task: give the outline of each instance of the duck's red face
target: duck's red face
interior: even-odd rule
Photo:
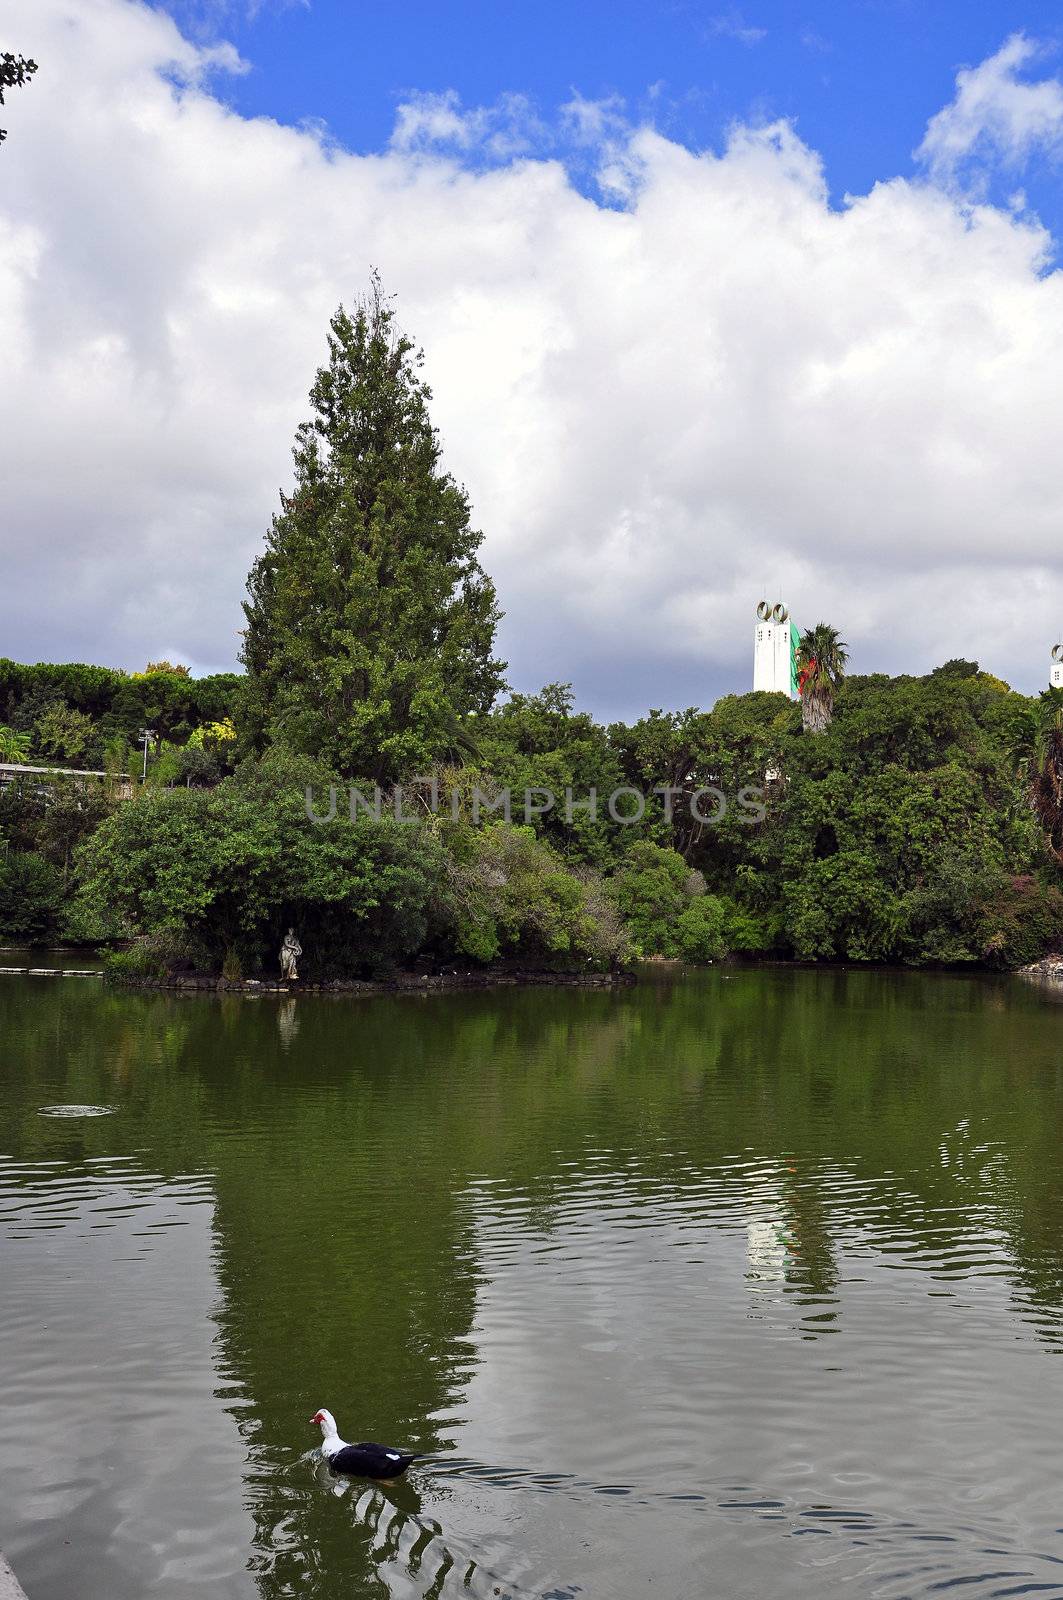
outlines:
[[[325,1415],[323,1411],[319,1410],[315,1414],[310,1420],[310,1425],[319,1425],[325,1421]]]

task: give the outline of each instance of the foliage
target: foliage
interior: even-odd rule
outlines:
[[[0,936],[35,943],[53,937],[57,931],[63,892],[62,875],[54,865],[38,854],[8,849],[0,852]]]
[[[79,846],[113,810],[117,802],[113,791],[105,784],[98,782],[81,783],[76,780],[68,779],[50,786],[47,803],[40,808],[34,833],[34,846],[47,860],[60,869],[65,887],[68,881],[74,854]]]
[[[675,937],[678,953],[685,961],[695,964],[703,964],[719,959],[728,953],[725,932],[725,903],[716,896],[704,894],[689,902],[680,913],[675,924]]]
[[[632,846],[608,884],[608,892],[628,927],[637,950],[641,955],[675,957],[680,953],[676,923],[691,899],[688,885],[689,871],[684,859],[675,851],[642,839]]]
[[[707,711],[653,712],[630,726],[605,727],[575,708],[569,685],[554,685],[451,722],[439,734],[448,765],[435,764],[444,813],[405,827],[383,815],[312,825],[305,815],[305,788],[337,781],[325,765],[275,744],[262,759],[239,759],[240,679],[194,679],[163,672],[137,678],[100,668],[0,664],[0,708],[18,749],[128,772],[130,739],[145,724],[162,732],[144,795],[117,805],[117,785],[23,775],[0,791],[0,850],[38,857],[58,874],[60,898],[48,915],[67,936],[97,939],[146,934],[165,941],[169,960],[216,973],[231,950],[245,971],[276,971],[276,949],[289,922],[301,931],[308,977],[388,969],[418,957],[605,966],[629,952],[707,960],[721,952],[794,954],[803,959],[1012,966],[1059,945],[1063,694],[1024,698],[972,662],[951,662],[924,677],[848,676],[836,686],[831,723],[814,740],[803,736],[802,710],[776,694],[726,695]],[[551,789],[559,802],[525,827],[475,826],[468,798],[475,787],[510,789],[519,824],[525,790]],[[607,796],[624,785],[649,796],[644,818],[627,827],[608,815]],[[727,809],[710,824],[691,818],[691,797],[711,787],[728,796]],[[597,789],[598,816],[578,802]]]
[[[5,104],[5,93],[9,88],[24,87],[38,70],[38,64],[31,59],[5,51],[0,53],[0,105]],[[0,129],[0,143],[7,138],[7,129]]]
[[[185,932],[168,928],[155,933],[140,935],[121,948],[106,951],[103,958],[104,972],[109,981],[118,982],[165,978],[176,973],[212,973],[215,965],[210,950],[194,937]]]
[[[782,941],[782,920],[778,912],[756,912],[726,896],[719,896],[723,908],[722,935],[726,950],[731,954],[761,956],[766,955],[779,948]]]
[[[222,962],[221,975],[223,980],[228,983],[237,983],[243,978],[243,965],[238,951],[234,948],[230,948],[225,954]]]
[[[880,960],[891,955],[896,931],[893,919],[895,900],[875,869],[874,860],[861,851],[838,852],[825,859],[810,861],[787,890],[787,929],[797,955],[807,959]]]
[[[341,308],[331,320],[328,366],[319,371],[310,396],[314,418],[299,429],[294,449],[296,488],[283,502],[249,578],[243,658],[248,672],[244,713],[251,745],[258,751],[276,744],[313,756],[349,777],[388,783],[425,771],[452,750],[464,718],[487,710],[502,684],[501,664],[491,656],[498,613],[493,586],[476,559],[482,536],[472,528],[465,492],[440,468],[441,447],[428,415],[430,391],[419,375],[420,356],[394,325],[394,314],[375,278],[370,295],[350,315]]]
[[[161,740],[147,768],[146,781],[154,788],[172,787],[182,784],[186,787],[213,787],[233,771],[237,752],[236,732],[231,719],[226,718],[197,727],[183,744]]]
[[[475,741],[477,766],[490,774],[496,786],[510,788],[518,809],[528,799],[532,808],[546,803],[545,790],[555,802],[534,824],[537,832],[568,857],[604,870],[616,862],[618,829],[606,812],[607,798],[625,782],[622,766],[608,732],[587,713],[575,712],[571,684],[548,684],[536,695],[513,694],[494,711],[471,722],[470,731]],[[585,802],[593,790],[597,797],[597,816]]]
[[[96,729],[92,719],[88,714],[56,701],[45,709],[38,720],[36,728],[36,742],[42,754],[72,763],[82,760],[96,742]]]
[[[962,658],[951,658],[933,671],[932,677],[947,676],[965,678],[971,678],[977,676],[980,670],[977,662]]]
[[[1033,756],[1030,766],[1029,790],[1032,807],[1043,831],[1047,848],[1057,862],[1063,863],[1063,690],[1051,689],[1042,694],[1037,717]]]
[[[66,886],[73,853],[80,841],[89,836],[114,806],[114,794],[105,782],[70,777],[49,778],[45,784],[28,772],[0,789],[0,838],[19,850],[34,852],[59,869]]]
[[[146,979],[159,979],[164,977],[168,970],[166,962],[151,939],[136,940],[130,948],[110,950],[104,954],[103,967],[105,980],[112,983],[137,982]]]
[[[1032,875],[1026,874],[1006,880],[976,905],[976,942],[981,960],[990,966],[1013,967],[1033,962],[1048,952],[1063,950],[1063,892],[1059,887],[1045,884]]]
[[[419,949],[426,939],[442,867],[438,843],[423,829],[361,816],[355,824],[341,816],[317,826],[307,818],[305,786],[322,781],[321,770],[283,754],[238,773],[211,790],[147,790],[119,808],[84,845],[79,858],[79,904],[83,915],[107,907],[112,935],[153,934],[190,937],[218,964],[233,950],[247,966],[276,968],[276,952],[286,925],[300,928],[307,977],[331,976],[341,972],[386,970]]]
[[[65,730],[66,743],[75,729],[76,756],[55,748],[56,756],[98,769],[108,765],[108,748],[136,746],[140,728],[152,727],[161,739],[183,745],[199,727],[235,717],[242,679],[232,672],[194,679],[179,671],[131,675],[114,669],[76,664],[22,664],[0,658],[0,720],[42,750],[42,729],[51,749],[56,746],[48,731]],[[90,738],[83,718],[88,718],[93,730]]]
[[[30,739],[28,734],[18,732],[6,726],[0,726],[0,761],[9,764],[24,764],[28,758]]]
[[[220,720],[209,722],[194,730],[187,742],[190,747],[199,748],[209,748],[233,743],[236,739],[236,731],[231,718],[227,717]]]
[[[577,962],[603,968],[626,959],[629,952],[626,936],[594,873],[574,871],[531,828],[497,823],[477,830],[462,823],[448,827],[447,908],[456,949],[478,961],[487,963],[503,956],[537,964],[571,965]]]
[[[147,663],[142,674],[133,674],[134,678],[146,677],[155,674],[173,675],[189,678],[191,674],[187,666],[180,664],[174,664],[165,659],[160,661]]]

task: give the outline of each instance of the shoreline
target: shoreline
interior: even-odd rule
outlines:
[[[453,969],[431,972],[401,971],[390,977],[373,979],[346,978],[288,981],[266,977],[232,980],[201,973],[177,973],[164,976],[110,975],[104,967],[18,965],[5,965],[3,955],[22,953],[25,947],[0,947],[0,976],[67,977],[98,977],[115,988],[169,992],[260,995],[422,993],[524,987],[618,988],[694,970],[680,959],[649,957],[632,967],[607,971],[579,971],[516,967]],[[1052,953],[1024,966],[1006,971],[971,966],[916,969],[876,963],[824,962],[763,958],[746,962],[718,961],[708,965],[793,970],[880,970],[904,972],[916,970],[1017,977],[1045,987],[1063,987],[1063,953]],[[75,954],[60,947],[42,948],[42,955]]]
[[[306,994],[329,995],[438,992],[543,986],[598,989],[631,986],[637,982],[637,973],[627,970],[582,973],[536,969],[502,969],[490,971],[467,970],[425,974],[401,973],[387,979],[337,979],[320,981],[256,979],[229,980],[189,974],[158,978],[144,977],[117,978],[109,981],[117,988],[178,993],[217,993],[253,996],[279,994],[293,997]]]
[[[26,1600],[26,1596],[13,1571],[0,1551],[0,1600]]]

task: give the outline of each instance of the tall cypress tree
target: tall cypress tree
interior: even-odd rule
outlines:
[[[331,321],[328,365],[319,371],[310,394],[314,417],[298,429],[294,450],[296,488],[285,496],[248,579],[243,659],[247,672],[244,723],[257,749],[275,743],[320,758],[343,775],[385,783],[414,775],[452,748],[463,717],[488,709],[503,683],[504,664],[492,656],[498,612],[494,587],[476,558],[483,535],[471,526],[467,495],[440,466],[441,445],[427,413],[431,391],[418,374],[422,356],[394,325],[394,313],[375,275],[370,293],[349,316],[341,306]]]

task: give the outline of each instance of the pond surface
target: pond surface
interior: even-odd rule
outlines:
[[[0,978],[0,1540],[33,1600],[482,1597],[661,1599],[1063,1595],[1063,1006],[1015,979],[778,970],[708,973],[616,992],[539,990],[418,997],[251,999],[114,993],[92,979]],[[430,1452],[396,1487],[334,1483],[320,1467],[308,1418],[325,1405],[344,1434]]]

